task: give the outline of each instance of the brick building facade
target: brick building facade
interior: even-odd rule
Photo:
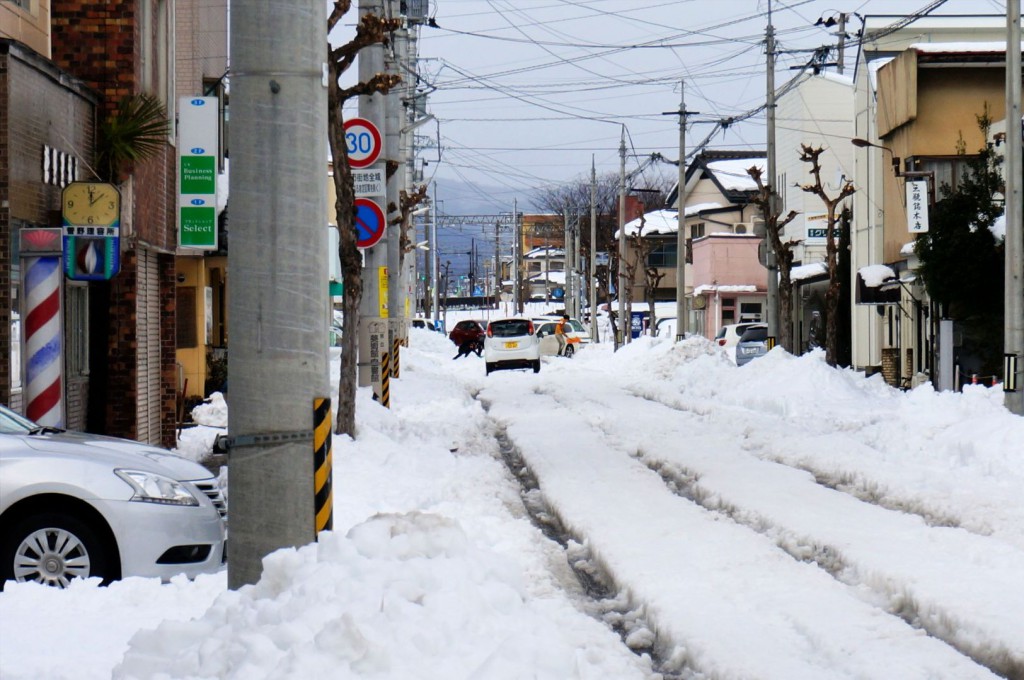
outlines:
[[[83,150],[91,155],[97,94],[34,51],[14,40],[0,39],[0,358],[0,402],[22,411],[22,381],[20,324],[23,317],[22,265],[19,253],[19,233],[22,228],[59,226],[61,187],[73,178]],[[88,371],[73,362],[64,372],[65,422],[70,427],[85,428],[88,385]],[[64,302],[78,298],[81,287],[66,281],[63,293]],[[73,332],[74,320],[65,317],[63,323],[67,334]]]

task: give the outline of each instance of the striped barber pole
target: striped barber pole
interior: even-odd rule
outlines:
[[[24,327],[25,331],[26,416],[41,425],[63,427],[61,326],[60,319],[60,288],[62,280],[61,257],[25,257],[25,283],[27,312]]]

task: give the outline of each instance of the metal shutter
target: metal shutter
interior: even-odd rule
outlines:
[[[137,336],[138,340],[137,371],[137,439],[144,443],[161,444],[161,376],[159,278],[157,254],[141,247],[138,251],[137,300]]]

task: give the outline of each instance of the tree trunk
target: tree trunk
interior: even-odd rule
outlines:
[[[829,278],[829,282],[825,298],[826,334],[826,362],[833,367],[837,365],[838,347],[838,322],[840,287],[839,274],[837,264],[837,244],[834,236],[835,222],[835,205],[827,204],[828,211],[827,216],[826,259]]]
[[[333,174],[336,196],[335,210],[339,233],[339,256],[343,279],[343,325],[341,361],[335,433],[355,437],[355,401],[357,386],[357,354],[359,310],[362,293],[362,262],[356,242],[354,186],[345,143],[341,100],[338,83],[339,74],[334,60],[328,58],[329,71],[328,84],[328,114],[329,142],[333,163]]]

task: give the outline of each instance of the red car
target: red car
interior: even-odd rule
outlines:
[[[482,347],[483,340],[486,335],[485,327],[483,322],[478,320],[465,320],[457,323],[450,333],[449,338],[457,347],[468,341],[475,340],[479,342]]]

